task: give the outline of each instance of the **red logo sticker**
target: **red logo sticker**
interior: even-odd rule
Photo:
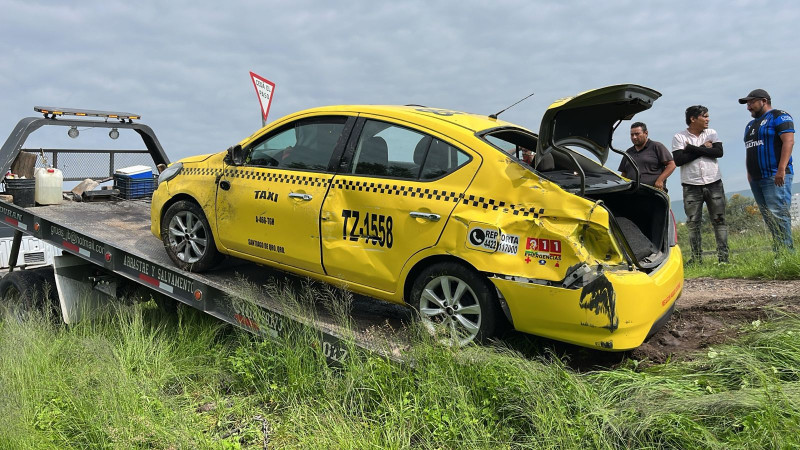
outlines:
[[[547,253],[561,253],[561,241],[559,240],[546,239],[534,238],[527,238],[526,245],[526,249],[529,250]]]

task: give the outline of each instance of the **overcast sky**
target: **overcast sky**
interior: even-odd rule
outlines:
[[[540,118],[551,101],[589,89],[620,83],[638,83],[660,91],[664,96],[636,119],[647,122],[651,138],[669,146],[673,135],[685,127],[684,109],[700,103],[710,108],[711,124],[724,142],[725,156],[720,160],[726,191],[746,189],[742,135],[750,114],[736,100],[757,87],[770,92],[774,106],[800,117],[798,33],[800,6],[792,2],[718,1],[540,1],[450,2],[305,1],[283,2],[245,1],[149,1],[123,2],[0,0],[0,134],[4,140],[19,119],[33,114],[34,104],[134,112],[154,129],[170,159],[223,150],[261,127],[259,104],[248,71],[258,73],[277,84],[269,120],[273,120],[300,109],[328,104],[419,104],[482,114],[496,112],[530,93],[535,95],[500,116],[538,132]],[[615,148],[629,148],[628,122],[623,123],[614,138]],[[668,181],[673,199],[681,197],[678,170]],[[608,162],[615,170],[620,159],[614,155]]]

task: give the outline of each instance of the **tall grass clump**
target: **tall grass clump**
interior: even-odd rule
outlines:
[[[685,226],[680,226],[678,236],[685,263],[685,277],[690,278],[703,277],[726,278],[773,279],[787,280],[800,278],[800,229],[793,229],[795,252],[793,253],[782,250],[777,253],[772,251],[772,237],[766,230],[758,229],[729,234],[729,245],[730,253],[729,264],[718,264],[715,240],[710,228],[704,229],[703,238],[703,246],[705,253],[702,264],[688,264],[691,254],[687,231]]]
[[[188,447],[205,443],[205,437],[196,429],[200,418],[193,414],[194,397],[205,394],[205,384],[213,384],[220,375],[215,369],[223,343],[218,339],[221,325],[198,314],[186,314],[181,321],[164,320],[155,308],[138,305],[117,308],[97,320],[72,326],[54,325],[52,318],[37,315],[23,323],[4,319],[0,325],[0,410],[5,420],[0,421],[0,440],[5,448],[82,448],[96,446],[163,446],[173,443]]]
[[[628,369],[598,372],[586,376],[596,385],[610,403],[615,403],[628,426],[623,427],[626,442],[637,445],[651,445],[675,447],[742,448],[790,448],[800,446],[800,439],[795,432],[800,422],[800,342],[796,331],[800,318],[789,316],[777,322],[765,324],[758,321],[752,323],[741,341],[716,348],[709,348],[694,361],[653,366],[640,372]]]
[[[796,318],[783,324],[751,331],[744,343],[714,349],[692,361],[639,368],[630,362],[626,367],[580,374],[569,369],[560,359],[548,354],[528,360],[501,346],[455,350],[428,343],[417,343],[408,355],[414,364],[400,365],[375,357],[354,358],[339,369],[321,365],[314,376],[288,378],[283,371],[268,370],[261,374],[266,385],[241,386],[269,406],[274,418],[273,441],[284,446],[300,448],[505,448],[522,447],[545,448],[620,448],[659,447],[682,448],[780,448],[800,445],[795,429],[800,419],[800,390],[797,383],[797,369],[800,365],[800,341],[791,329],[800,323]],[[292,349],[273,342],[243,342],[244,354],[252,354],[254,349],[280,359]]]
[[[562,359],[548,352],[529,360],[500,344],[462,349],[442,348],[421,332],[414,333],[414,343],[405,356],[409,363],[401,365],[384,358],[359,353],[356,348],[342,367],[327,367],[313,349],[315,335],[295,336],[281,342],[245,339],[229,361],[241,388],[268,407],[274,424],[272,439],[284,446],[303,448],[406,448],[503,448],[520,447],[553,448],[691,447],[728,448],[734,446],[761,448],[800,444],[792,431],[800,418],[796,405],[800,397],[795,380],[800,362],[800,338],[792,331],[800,322],[797,318],[789,317],[774,325],[752,325],[743,342],[701,354],[693,361],[639,368],[634,362],[618,369],[579,373],[570,370]],[[306,362],[301,366],[313,371],[309,376],[292,375],[283,368],[280,360],[299,368],[298,357]]]
[[[314,328],[287,325],[277,337],[269,339],[237,331],[189,310],[165,319],[153,306],[118,307],[96,321],[67,327],[36,318],[23,323],[6,320],[0,323],[0,415],[0,440],[7,448],[153,447],[162,448],[559,448],[788,448],[800,446],[800,333],[800,318],[789,316],[748,324],[740,341],[706,350],[687,361],[653,365],[626,359],[616,367],[580,372],[570,369],[567,357],[546,349],[529,358],[500,343],[458,349],[441,346],[412,324],[402,364],[346,343],[348,356],[333,366],[327,363]],[[287,313],[338,317],[342,325],[349,323],[350,299],[348,293],[307,284],[298,291],[278,286],[273,294],[282,296]]]

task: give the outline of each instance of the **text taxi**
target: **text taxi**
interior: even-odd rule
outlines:
[[[683,287],[682,263],[666,194],[622,177],[603,166],[611,149],[611,136],[618,122],[650,107],[660,93],[637,85],[618,85],[590,91],[552,103],[543,117],[539,134],[492,117],[417,106],[330,106],[301,111],[276,121],[224,152],[182,159],[161,173],[152,204],[152,232],[160,238],[176,266],[191,271],[206,271],[218,263],[223,254],[258,262],[324,281],[347,285],[352,291],[417,308],[424,325],[444,340],[461,345],[490,337],[504,320],[520,331],[595,348],[620,350],[637,347],[668,318]],[[535,149],[535,158],[528,165],[520,156]]]

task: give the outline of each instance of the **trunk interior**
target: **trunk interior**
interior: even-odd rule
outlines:
[[[658,266],[668,254],[669,243],[668,239],[669,205],[667,196],[651,188],[643,186],[634,191],[628,190],[615,192],[595,193],[587,193],[587,197],[596,200],[602,200],[604,205],[612,214],[616,226],[612,222],[612,227],[620,240],[624,240],[628,247],[627,251],[641,269],[652,269]]]
[[[645,271],[655,269],[668,255],[669,203],[667,195],[649,186],[640,185],[638,189],[633,190],[633,184],[621,178],[607,168],[578,153],[556,147],[553,152],[545,156],[536,169],[544,177],[558,184],[564,189],[577,195],[581,195],[581,186],[585,189],[582,196],[594,200],[602,200],[604,205],[611,213],[613,218],[611,226],[620,243],[636,266]],[[576,168],[583,173],[583,183]]]

